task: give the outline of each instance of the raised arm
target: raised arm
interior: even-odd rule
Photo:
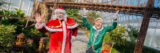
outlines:
[[[117,18],[116,16],[113,20],[115,21],[113,22],[112,26],[109,26],[105,27],[106,31],[106,32],[111,31],[115,29],[117,25]]]
[[[47,32],[47,31],[44,26],[45,24],[43,22],[41,17],[39,13],[37,13],[35,14],[36,24],[35,25],[36,29],[39,29],[37,30],[43,33]]]
[[[45,24],[44,23],[40,25],[39,26],[36,22],[35,27],[39,32],[44,33],[49,31],[47,30],[46,29],[44,26]]]
[[[83,16],[82,21],[83,19],[83,24],[86,28],[87,26],[87,29],[89,29],[93,26],[92,25],[88,23],[86,17],[88,16]]]
[[[88,17],[86,16],[88,12],[85,7],[84,9],[83,7],[83,11],[84,13],[80,15],[83,15],[82,21],[83,19],[83,24],[86,28],[87,26],[87,29],[89,29],[93,26],[92,25],[88,23],[86,18]]]
[[[106,32],[111,31],[115,29],[117,25],[117,22],[113,22],[112,26],[109,26],[105,27],[106,31]]]

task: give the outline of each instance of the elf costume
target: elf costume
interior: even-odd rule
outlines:
[[[89,41],[87,46],[87,50],[86,53],[88,53],[88,51],[90,52],[89,53],[93,52],[91,53],[101,53],[101,50],[104,36],[107,34],[105,33],[111,31],[116,28],[117,24],[117,22],[113,22],[112,26],[104,26],[106,27],[102,26],[99,30],[96,30],[96,27],[88,23],[86,17],[88,16],[83,16],[83,23],[86,28],[90,30],[90,36]],[[89,50],[93,50],[94,51],[91,51]]]

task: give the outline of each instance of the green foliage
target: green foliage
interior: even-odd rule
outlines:
[[[47,40],[46,48],[44,49],[49,50],[50,39]],[[49,36],[49,38],[50,38],[50,37]]]
[[[79,24],[79,27],[82,27],[82,17],[83,16],[79,15],[79,10],[77,9],[66,9],[66,14],[67,12],[68,17],[70,17],[76,22]]]
[[[160,50],[157,50],[150,47],[144,46],[142,50],[142,53],[160,53]]]
[[[91,12],[90,12],[86,15],[88,16],[95,19],[95,18],[99,18],[101,16],[94,11]]]
[[[2,15],[12,16],[16,14],[15,13],[14,11],[10,11],[3,9],[0,11],[1,16]]]
[[[133,42],[126,41],[125,45],[121,45],[115,44],[114,47],[115,48],[120,52],[123,53],[133,53],[135,45],[135,43]]]
[[[10,11],[3,9],[2,10],[1,12],[0,10],[0,14],[8,16],[18,17],[22,18],[26,17],[24,12],[21,10],[15,8],[15,11]]]
[[[77,17],[81,16],[78,14],[78,12],[79,14],[78,9],[66,9],[66,11],[69,17],[73,18],[75,21],[78,20],[80,19]]]
[[[114,45],[114,49],[115,47],[119,52],[124,53],[133,53],[134,52],[135,44],[137,43],[134,42],[126,41],[125,45],[116,45],[118,44]],[[142,50],[142,53],[160,53],[160,51],[146,46],[144,46]]]
[[[25,20],[20,20],[14,19],[10,19],[6,17],[2,17],[2,24],[7,25],[13,25],[17,26],[16,33],[18,34],[23,32],[24,30],[24,29],[26,22]],[[0,11],[0,14],[8,16],[16,17],[20,18],[24,18],[25,16],[24,12],[22,10],[14,9],[17,11],[10,11],[2,9],[4,10]]]
[[[112,40],[110,36],[106,35],[104,39],[103,40],[103,45],[106,41],[109,42],[113,42],[114,43]],[[111,53],[119,53],[119,52],[116,48],[112,48]]]
[[[118,51],[114,48],[112,48],[111,53],[121,53]]]
[[[39,53],[35,51],[36,47],[35,43],[31,43],[33,44],[31,45],[28,43],[26,43],[26,45],[27,47],[25,52],[28,53]]]
[[[135,42],[139,32],[138,29],[135,28],[131,26],[128,26],[128,30],[127,31],[129,36],[131,40],[131,42]]]
[[[17,26],[16,31],[17,34],[22,33],[24,30],[25,25],[26,21],[25,20],[21,20],[11,19],[3,17],[2,18],[2,24],[7,25],[13,25]]]
[[[125,28],[126,27],[121,26],[117,26],[115,30],[114,28],[114,30],[107,33],[103,40],[103,44],[106,42],[111,42],[116,43],[116,45],[121,46],[119,45],[124,46],[126,45],[126,39],[127,37],[126,32],[127,32]],[[117,47],[115,45],[112,50],[111,49],[111,53],[119,53],[119,50],[118,52]],[[123,49],[121,47],[119,48],[118,49]],[[116,48],[114,48],[115,46]],[[123,37],[123,38],[122,39],[122,37]],[[124,37],[125,37],[125,38],[124,39]]]
[[[31,28],[29,29],[24,31],[24,32],[28,39],[29,38],[35,38],[46,37],[44,36],[48,35],[48,33],[44,33],[46,34],[39,32],[38,31],[36,28]]]
[[[26,17],[24,12],[21,10],[15,8],[16,12],[14,16],[17,17],[22,17],[20,18]]]
[[[40,37],[46,36],[46,34],[43,34],[37,31],[37,29],[35,29],[34,25],[32,26],[29,26],[33,24],[33,23],[34,22],[29,22],[28,25],[30,25],[26,28],[24,28],[26,24],[26,20],[11,19],[10,19],[6,17],[2,17],[2,24],[6,26],[9,25],[9,26],[12,25],[16,26],[17,28],[16,27],[14,34],[15,32],[15,37],[17,34],[24,33],[26,38],[30,38],[34,40],[32,46],[31,46],[27,44],[26,43],[27,48],[26,48],[29,53],[35,53],[33,52],[37,49],[35,48],[38,48],[39,40]],[[3,15],[14,17],[23,18],[25,18],[25,15],[23,11],[21,10],[15,9],[15,11],[11,11],[5,10],[0,11],[0,14]],[[13,49],[11,48],[4,47],[8,49],[4,50],[8,52],[8,50]],[[14,37],[12,41],[12,42],[16,42],[14,41],[15,39]],[[2,48],[1,45],[0,48]],[[6,30],[5,32],[7,32]],[[4,38],[3,40],[5,40]],[[7,40],[6,41],[7,43]]]
[[[90,24],[94,25],[95,21],[95,19],[100,17],[101,16],[94,11],[92,11],[87,14],[88,18],[87,16],[87,20]]]
[[[2,23],[0,24],[5,25],[2,27],[7,27],[13,29],[13,25],[12,27],[13,24],[15,28],[16,27],[15,29],[14,27],[14,33],[13,30],[10,30],[6,28],[3,28],[6,30],[1,33],[8,32],[6,36],[4,33],[5,36],[4,37],[6,38],[2,39],[4,42],[8,42],[8,44],[6,43],[1,44],[4,46],[0,49],[0,50],[8,52],[13,48],[10,47],[13,47],[15,40],[15,36],[16,38],[17,34],[22,33],[24,30],[24,28],[26,21],[24,20],[10,19],[6,17],[2,17],[2,21],[1,19]],[[4,10],[4,9],[0,11],[0,14],[3,15],[14,17],[19,17],[20,19],[20,17],[24,18],[25,16],[24,12],[22,10],[14,9],[17,11],[12,11]],[[5,45],[9,45],[10,46],[5,46]],[[1,49],[4,48],[6,49]],[[13,32],[10,32],[11,31]]]
[[[108,41],[112,42],[112,40],[110,36],[108,35],[106,35],[103,40],[103,44],[104,43],[107,41]]]
[[[14,34],[16,26],[12,25],[6,26],[8,25],[0,25],[0,51],[11,51],[11,50],[13,46],[15,41],[15,37],[16,37]]]
[[[135,28],[131,26],[129,26],[127,31],[128,33],[128,37],[132,40],[130,41],[125,41],[124,45],[119,44],[115,44],[113,48],[114,48],[120,52],[121,53],[133,53],[134,51],[135,46],[136,42],[135,42],[137,38],[138,34],[138,29]],[[142,50],[142,53],[160,53],[160,51],[157,50],[146,46],[144,46]]]
[[[7,2],[1,1],[0,2],[0,6],[4,5],[5,4],[9,4]]]
[[[70,2],[75,2],[75,0],[71,0]]]
[[[125,27],[121,26],[117,26],[116,29],[115,29],[112,31],[108,32],[106,36],[104,38],[104,42],[107,41],[112,41],[118,44],[119,45],[125,45],[126,39],[128,36],[126,35],[126,31]]]

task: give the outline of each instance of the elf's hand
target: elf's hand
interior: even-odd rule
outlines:
[[[114,17],[113,20],[116,21],[117,21],[117,17]]]
[[[117,16],[119,12],[119,10],[117,10],[113,17],[114,17],[113,20],[116,21],[117,21]]]

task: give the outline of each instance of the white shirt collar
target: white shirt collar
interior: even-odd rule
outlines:
[[[96,30],[96,28],[94,25],[93,28],[97,31],[102,31],[103,29],[103,25],[100,29]]]

